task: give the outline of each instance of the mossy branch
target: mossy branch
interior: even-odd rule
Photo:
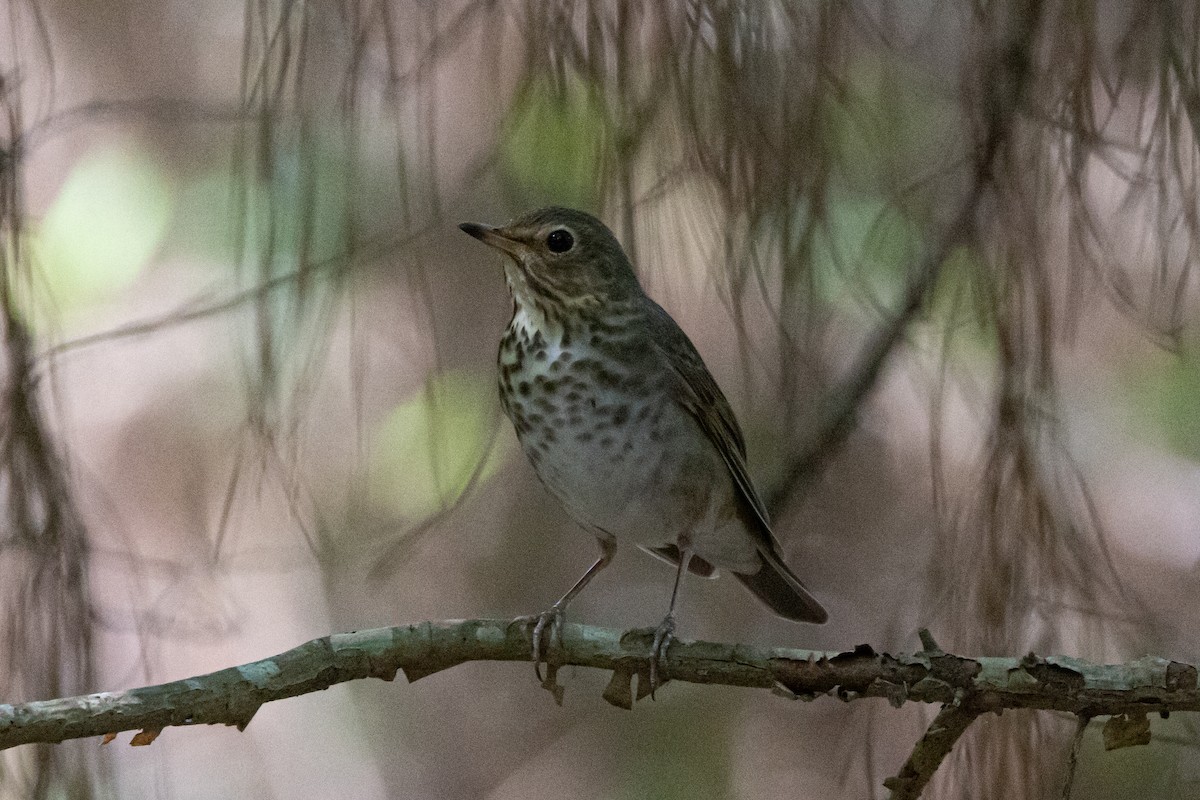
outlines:
[[[1066,657],[1028,655],[1022,658],[966,657],[943,653],[925,633],[923,651],[907,655],[880,654],[864,644],[843,653],[675,640],[668,651],[666,675],[674,681],[768,689],[785,696],[806,699],[827,695],[846,701],[881,696],[897,707],[908,701],[944,704],[938,720],[953,720],[953,725],[934,723],[901,773],[887,783],[897,797],[915,797],[959,736],[977,715],[1009,708],[1049,709],[1087,718],[1112,715],[1122,720],[1145,720],[1147,714],[1200,710],[1196,666],[1149,656],[1120,665],[1098,665]],[[324,689],[341,682],[370,677],[392,680],[401,670],[410,682],[468,661],[529,661],[531,648],[528,624],[506,620],[466,620],[423,623],[325,636],[266,659],[182,680],[131,690],[0,706],[0,749],[36,742],[46,743],[139,730],[132,743],[147,744],[166,726],[225,724],[245,729],[261,704]],[[574,665],[612,671],[613,676],[604,695],[610,703],[627,709],[644,694],[651,631],[639,630],[625,632],[567,623],[562,630],[562,646],[552,652],[552,666]]]

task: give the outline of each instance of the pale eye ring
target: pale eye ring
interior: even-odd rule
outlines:
[[[574,237],[568,229],[564,228],[556,228],[549,233],[546,238],[546,245],[549,250],[554,253],[564,253],[572,249],[575,243]]]

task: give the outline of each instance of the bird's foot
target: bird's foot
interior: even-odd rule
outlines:
[[[564,619],[564,608],[557,603],[549,609],[539,614],[519,617],[514,622],[531,630],[531,657],[537,677],[542,686],[555,695],[556,700],[561,704],[562,689],[558,684],[556,678],[558,667],[549,657],[550,650],[562,645],[562,627]],[[543,676],[541,667],[545,662],[547,673]]]
[[[655,693],[657,688],[669,679],[661,676],[666,672],[666,658],[669,647],[674,638],[675,622],[673,614],[668,614],[655,630],[650,652],[649,665],[649,686],[651,699],[655,699]]]
[[[549,669],[549,662],[546,655],[552,647],[560,646],[562,642],[562,626],[564,618],[564,610],[556,603],[552,608],[535,616],[531,635],[532,643],[532,650],[531,655],[537,677],[541,680],[540,663],[545,660]]]

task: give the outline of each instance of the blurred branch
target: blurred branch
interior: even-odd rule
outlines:
[[[976,234],[976,220],[997,176],[997,161],[1003,157],[1017,125],[1031,74],[1031,47],[1041,20],[1041,3],[1026,1],[1016,15],[1015,23],[978,69],[976,91],[984,100],[981,105],[985,115],[976,136],[976,147],[972,158],[970,182],[953,216],[909,277],[901,303],[892,316],[862,347],[848,376],[835,388],[813,433],[789,465],[780,484],[766,500],[772,512],[783,507],[797,489],[806,484],[843,443],[856,426],[858,412],[878,380],[887,361],[925,305],[941,275],[943,265],[957,248],[971,244]]]
[[[375,261],[409,244],[428,233],[429,226],[401,236],[382,236],[363,241],[355,251],[336,255],[326,259],[304,263],[296,269],[261,282],[256,285],[221,298],[202,297],[194,299],[185,305],[164,314],[62,342],[48,348],[37,358],[43,362],[73,351],[119,340],[147,335],[234,311],[252,303],[262,301],[276,291],[295,288],[296,283],[304,277],[311,277],[315,274],[338,276],[363,264]]]
[[[97,100],[54,111],[24,128],[13,141],[13,151],[20,156],[26,156],[53,138],[62,137],[79,126],[113,120],[123,124],[133,120],[155,121],[166,124],[225,124],[256,119],[254,112],[228,104],[201,103],[174,97],[148,97],[136,99]]]
[[[865,644],[843,653],[677,640],[670,645],[665,672],[671,679],[696,683],[768,689],[791,698],[811,699],[825,694],[847,701],[880,696],[898,708],[906,701],[946,704],[898,777],[888,782],[897,797],[914,797],[971,721],[981,714],[1012,708],[1054,710],[1086,717],[1200,711],[1196,666],[1149,656],[1122,665],[1098,665],[1066,657],[972,658],[943,653],[935,647],[910,655],[880,654]],[[156,686],[0,707],[0,748],[102,735],[110,742],[117,731],[140,730],[132,744],[148,744],[167,726],[225,724],[244,729],[262,704],[327,688],[338,683],[372,676],[391,681],[400,670],[412,681],[469,661],[529,661],[531,649],[529,627],[521,620],[469,620],[424,623],[338,634],[316,639],[271,658]],[[652,630],[619,631],[569,623],[563,627],[561,648],[551,653],[551,663],[611,670],[614,676],[603,696],[612,704],[631,708],[633,676],[638,676],[638,698],[644,695]]]
[[[955,248],[970,241],[974,218],[984,194],[986,182],[982,171],[972,185],[968,196],[938,244],[919,264],[906,289],[903,301],[891,320],[874,333],[855,360],[851,374],[843,380],[826,403],[823,417],[788,468],[780,486],[768,497],[768,505],[772,510],[781,508],[797,488],[804,485],[816,473],[856,427],[858,411],[877,382],[885,364],[912,322],[916,319],[940,274],[942,266]]]

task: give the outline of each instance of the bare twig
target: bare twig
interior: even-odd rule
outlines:
[[[897,776],[885,780],[884,785],[891,791],[890,800],[914,800],[919,797],[924,788],[957,741],[982,711],[967,708],[958,702],[951,702],[943,706],[917,744]]]
[[[1090,721],[1090,716],[1080,715],[1077,719],[1077,728],[1073,740],[1067,763],[1067,767],[1063,785],[1062,800],[1070,800],[1078,761],[1078,757],[1085,731]]]

